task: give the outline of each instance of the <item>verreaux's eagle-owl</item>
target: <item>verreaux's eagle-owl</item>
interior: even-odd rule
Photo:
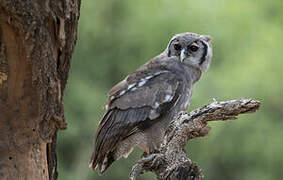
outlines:
[[[127,157],[136,145],[147,153],[153,152],[159,149],[161,142],[162,144],[164,134],[173,117],[181,111],[186,111],[190,104],[194,83],[200,79],[202,73],[208,69],[212,56],[212,49],[209,36],[194,34],[196,33],[182,33],[174,36],[170,41],[166,50],[130,74],[122,81],[113,87],[109,93],[109,98],[105,105],[107,110],[100,122],[96,133],[95,140],[94,151],[91,158],[90,166],[94,169],[98,168],[99,172],[103,173],[113,162],[121,157]]]

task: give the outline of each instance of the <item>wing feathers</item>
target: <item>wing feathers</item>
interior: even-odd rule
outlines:
[[[133,128],[137,126],[137,124],[141,122],[146,120],[149,114],[150,107],[143,107],[139,108],[124,110],[115,109],[109,110],[112,112],[107,112],[102,120],[97,132],[95,139],[96,139],[95,144],[95,149],[90,162],[90,167],[95,168],[98,166],[100,173],[103,173],[110,165],[114,160],[114,154],[118,144],[122,139],[126,137]]]
[[[100,122],[95,139],[95,149],[91,159],[90,167],[94,168],[98,167],[100,173],[103,173],[116,159],[120,157],[115,154],[119,145],[119,143],[134,134],[141,129],[145,129],[147,128],[158,119],[161,114],[169,110],[174,104],[179,95],[177,91],[182,87],[179,78],[174,74],[167,71],[158,72],[147,74],[140,74],[138,79],[133,78],[129,81],[125,80],[113,87],[109,94],[110,97],[107,103],[108,108],[106,113]],[[125,149],[131,149],[138,143],[134,143],[129,146]]]

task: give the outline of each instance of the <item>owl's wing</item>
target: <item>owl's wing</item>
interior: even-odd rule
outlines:
[[[119,142],[120,142],[137,128],[140,124],[150,119],[152,122],[174,105],[181,93],[181,88],[183,88],[181,81],[175,73],[163,70],[161,71],[151,72],[143,71],[137,72],[141,74],[134,73],[130,75],[124,80],[112,88],[109,93],[109,99],[106,105],[107,106],[107,112],[101,120],[96,135],[95,148],[90,165],[94,168],[98,167],[101,173],[118,157],[114,157],[114,153]]]

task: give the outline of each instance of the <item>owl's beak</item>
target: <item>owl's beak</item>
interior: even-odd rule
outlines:
[[[180,61],[183,62],[187,55],[186,54],[186,49],[184,47],[181,51],[180,57]]]

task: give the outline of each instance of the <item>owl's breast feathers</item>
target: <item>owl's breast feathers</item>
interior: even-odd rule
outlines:
[[[158,66],[158,63],[153,64],[147,63],[139,69],[128,76],[122,81],[112,88],[109,93],[109,98],[106,104],[107,111],[101,120],[96,135],[95,148],[90,165],[93,168],[98,168],[101,174],[110,166],[113,161],[120,158],[123,154],[127,154],[132,150],[133,146],[139,145],[139,141],[128,145],[129,146],[122,151],[118,148],[120,143],[131,136],[139,132],[147,122],[154,123],[155,121],[162,120],[162,115],[170,112],[180,98],[179,97],[185,92],[185,83],[182,78],[163,66]]]

